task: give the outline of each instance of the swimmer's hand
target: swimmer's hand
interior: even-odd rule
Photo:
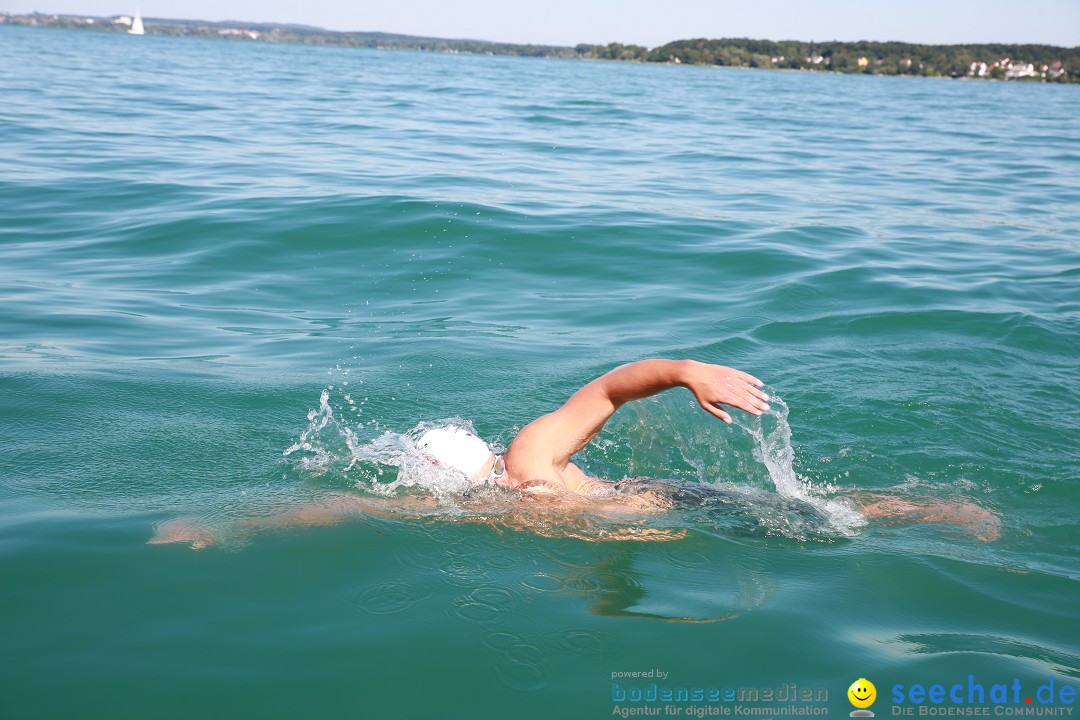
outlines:
[[[768,404],[769,396],[759,389],[764,383],[752,375],[729,367],[691,361],[686,361],[681,384],[692,392],[703,409],[730,425],[732,421],[730,414],[718,406],[723,405],[739,408],[755,415],[760,415],[771,408]]]
[[[216,539],[213,529],[197,520],[190,518],[176,518],[156,524],[154,536],[146,544],[163,544],[180,543],[189,544],[192,549],[199,550],[214,544]]]

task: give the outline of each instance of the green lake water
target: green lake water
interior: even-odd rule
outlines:
[[[787,701],[618,701],[632,688],[806,688],[828,695],[808,705],[835,719],[851,712],[846,688],[859,677],[877,684],[877,718],[921,707],[1075,712],[1059,693],[1080,681],[1080,87],[353,50],[0,27],[0,718],[611,718],[616,708],[656,708],[679,715],[791,706]],[[623,408],[578,460],[604,479],[644,476],[734,488],[752,500],[736,514],[685,508],[648,521],[643,529],[682,537],[665,542],[615,541],[608,521],[518,522],[512,496],[481,510],[447,488],[409,478],[410,440],[426,425],[455,417],[503,449],[526,422],[559,406],[576,388],[617,365],[649,357],[691,358],[735,366],[761,377],[780,400],[766,417],[722,425],[681,389]],[[986,543],[952,526],[865,522],[845,499],[862,492],[981,506],[1000,516],[1000,538]],[[246,522],[335,493],[437,501],[423,516],[357,516],[332,526],[245,530]],[[1018,704],[895,701],[894,686],[969,684],[1023,686]],[[157,526],[190,517],[219,533],[213,548],[147,544]],[[797,495],[819,506],[822,523],[775,511],[775,499]],[[659,669],[666,679],[611,676]],[[1035,694],[1053,681],[1053,703]]]

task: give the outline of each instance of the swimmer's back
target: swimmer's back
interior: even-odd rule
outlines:
[[[726,484],[686,482],[639,477],[622,480],[611,485],[611,492],[621,495],[634,495],[642,493],[649,493],[665,499],[673,508],[687,510],[705,510],[725,515],[744,515],[748,517],[755,517],[765,514],[791,514],[814,528],[827,528],[831,525],[823,512],[806,500],[786,496],[756,488]]]

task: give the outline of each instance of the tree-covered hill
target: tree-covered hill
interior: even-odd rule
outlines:
[[[970,44],[966,45],[923,45],[894,42],[825,42],[775,41],[744,39],[694,39],[676,41],[651,50],[638,46],[616,44],[583,48],[593,57],[611,59],[760,68],[793,69],[872,74],[1031,79],[1072,82],[1080,80],[1080,48],[1063,48],[1045,45]]]
[[[582,44],[572,47],[502,43],[479,40],[433,38],[374,32],[337,32],[309,26],[235,21],[219,22],[145,18],[146,34],[210,37],[244,41],[262,41],[424,51],[687,64],[871,74],[1028,80],[1047,82],[1080,82],[1080,47],[1066,48],[1044,45],[971,44],[965,45],[924,45],[895,42],[815,42],[742,39],[681,39],[656,48],[612,43],[605,45]],[[29,15],[0,14],[0,22],[125,33],[132,20],[121,16],[102,18],[34,13]]]

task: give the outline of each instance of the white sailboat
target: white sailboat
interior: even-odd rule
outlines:
[[[141,10],[137,7],[135,15],[130,29],[128,34],[141,35],[145,34],[144,26],[141,17]]]

